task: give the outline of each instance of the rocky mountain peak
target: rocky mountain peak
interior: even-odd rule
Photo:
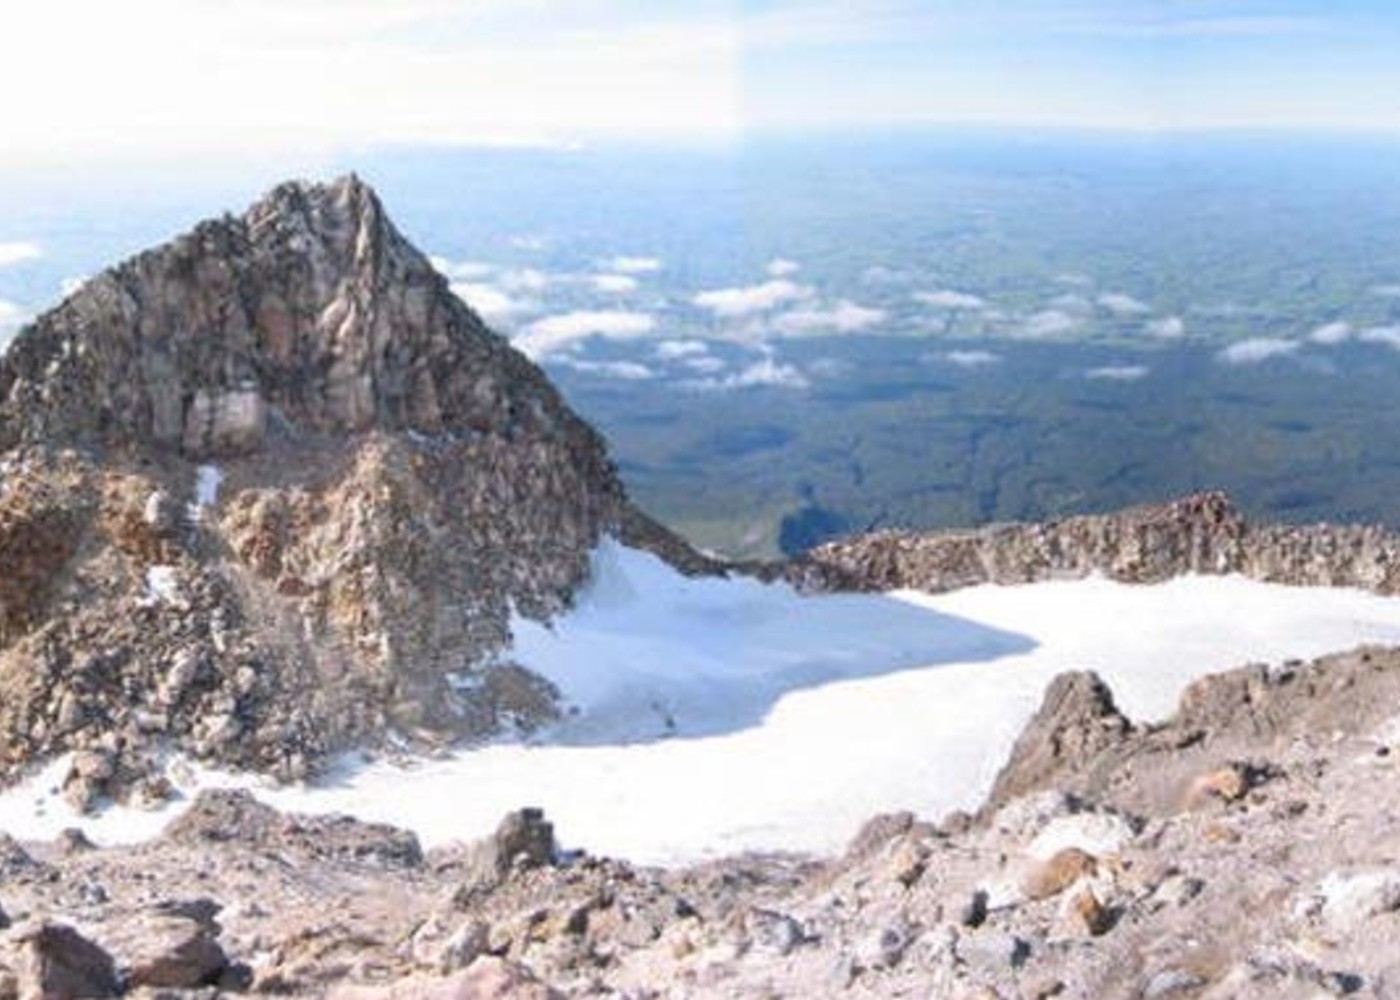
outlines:
[[[371,430],[559,432],[587,437],[538,370],[487,328],[390,222],[374,190],[352,174],[329,184],[290,182],[273,189],[241,216],[212,220],[97,277],[19,336],[0,367],[0,449],[27,443],[154,447],[199,459],[254,451],[279,434],[330,434]]]
[[[328,184],[283,183],[242,214],[210,220],[99,275],[21,332],[0,360],[0,759],[0,777],[63,749],[92,754],[74,777],[77,798],[134,787],[160,748],[294,777],[337,749],[407,734],[431,741],[483,735],[548,719],[555,708],[550,687],[508,661],[512,613],[544,619],[566,608],[588,576],[590,552],[609,534],[696,569],[710,564],[629,504],[601,436],[571,411],[541,371],[482,323],[394,226],[373,190],[353,175]]]

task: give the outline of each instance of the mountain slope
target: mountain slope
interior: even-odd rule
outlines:
[[[16,337],[0,364],[0,549],[7,571],[0,585],[0,758],[13,770],[42,755],[73,747],[88,751],[72,781],[79,799],[138,780],[150,755],[169,746],[222,762],[297,775],[332,751],[394,732],[432,739],[479,736],[550,717],[554,702],[548,686],[499,659],[512,609],[542,619],[564,608],[588,572],[588,554],[605,534],[621,535],[699,568],[705,561],[629,504],[602,439],[568,408],[540,370],[486,327],[391,224],[374,192],[352,175],[329,185],[282,184],[241,216],[210,221],[95,278]]]

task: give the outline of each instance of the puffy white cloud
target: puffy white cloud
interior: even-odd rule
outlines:
[[[477,282],[454,282],[451,286],[451,290],[478,313],[488,323],[496,323],[505,321],[522,313],[531,311],[536,307],[534,303],[515,298],[493,285]]]
[[[576,342],[594,336],[615,339],[628,339],[646,336],[655,331],[655,319],[650,314],[626,311],[604,310],[594,311],[586,310],[544,317],[526,326],[512,342],[515,347],[536,360],[555,354],[568,348]]]
[[[1150,368],[1144,365],[1135,364],[1111,365],[1098,367],[1090,369],[1085,372],[1085,377],[1092,380],[1113,381],[1136,381],[1146,377],[1150,372]]]
[[[931,292],[914,292],[913,298],[923,304],[936,308],[954,310],[977,310],[986,307],[986,300],[977,295],[950,289],[945,289]]]
[[[702,340],[688,339],[686,340],[670,340],[662,341],[656,345],[654,353],[659,358],[663,360],[677,360],[685,358],[703,356],[709,354],[709,345]]]
[[[722,317],[740,317],[768,311],[780,305],[809,298],[812,293],[811,289],[785,279],[775,279],[756,285],[710,290],[695,295],[691,302]]]
[[[770,353],[738,371],[726,376],[698,380],[688,383],[693,387],[708,390],[733,390],[765,387],[795,389],[804,389],[810,386],[810,380],[795,366],[777,361]]]
[[[461,281],[477,281],[488,277],[498,269],[496,265],[478,261],[465,261],[457,262],[444,257],[433,255],[428,259],[436,271],[450,279]]]
[[[711,355],[700,355],[682,359],[682,364],[687,368],[698,373],[707,375],[714,374],[724,370],[728,367],[725,361]]]
[[[12,242],[0,242],[0,267],[11,265],[39,258],[43,255],[40,247],[31,242],[10,241]]]
[[[1179,316],[1173,315],[1145,323],[1144,330],[1149,336],[1160,339],[1180,339],[1186,335],[1186,326],[1184,320]]]
[[[1124,317],[1143,315],[1151,312],[1151,306],[1127,294],[1110,292],[1099,295],[1096,301],[1098,305],[1117,316]]]
[[[1353,334],[1353,330],[1350,324],[1344,321],[1336,321],[1318,327],[1311,332],[1308,339],[1314,343],[1325,345],[1335,345],[1349,340]]]
[[[798,262],[784,258],[775,258],[766,265],[766,270],[769,276],[775,278],[788,277],[798,272],[801,266]]]
[[[1072,292],[1068,292],[1055,297],[1049,303],[1050,308],[1073,313],[1082,313],[1087,315],[1093,313],[1093,303],[1083,295]]]
[[[787,335],[800,335],[826,332],[851,333],[867,329],[884,321],[887,315],[884,310],[862,306],[845,299],[826,305],[815,305],[790,311],[777,316],[772,323],[773,331]]]
[[[1079,329],[1083,323],[1083,319],[1059,308],[1050,308],[1037,313],[1029,317],[1017,331],[1020,336],[1031,339],[1049,339],[1065,335]]]
[[[1357,335],[1357,339],[1364,342],[1384,345],[1396,350],[1400,350],[1400,327],[1390,326],[1392,327],[1376,327],[1364,329]]]
[[[999,364],[1002,360],[1001,355],[985,350],[952,350],[936,357],[960,368],[973,369]]]
[[[535,268],[514,268],[500,271],[495,280],[501,287],[511,292],[537,294],[546,290],[551,283],[551,276]]]
[[[837,358],[822,357],[813,360],[807,366],[807,373],[812,376],[829,379],[834,379],[842,377],[849,373],[851,369],[850,364]]]
[[[649,380],[656,377],[656,372],[645,365],[631,361],[596,361],[573,358],[566,355],[556,358],[554,363],[564,365],[578,371],[629,381]]]
[[[1249,338],[1232,344],[1217,353],[1217,358],[1224,363],[1234,365],[1246,365],[1255,364],[1271,359],[1289,356],[1295,353],[1301,345],[1298,341],[1267,337]]]
[[[593,286],[596,290],[605,293],[622,294],[630,293],[638,288],[638,282],[636,278],[623,274],[597,274],[590,279]]]
[[[862,275],[862,281],[868,284],[877,285],[891,285],[910,282],[911,276],[908,271],[891,268],[885,265],[874,265],[867,268]]]
[[[662,267],[662,261],[656,257],[623,255],[610,258],[602,263],[608,270],[624,274],[641,274],[658,272]]]

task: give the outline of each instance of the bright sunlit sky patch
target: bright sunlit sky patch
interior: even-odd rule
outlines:
[[[105,152],[321,148],[386,141],[570,143],[605,135],[697,139],[732,138],[746,130],[949,123],[1117,128],[1400,128],[1400,7],[1384,0],[1009,0],[991,4],[952,0],[156,0],[11,0],[0,16],[0,163]]]

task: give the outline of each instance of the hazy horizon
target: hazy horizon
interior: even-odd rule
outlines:
[[[951,0],[703,0],[642,3],[635,0],[231,0],[49,0],[10,6],[0,23],[0,88],[11,96],[0,131],[0,166],[203,156],[325,155],[387,142],[561,147],[608,138],[726,141],[753,131],[946,125],[1130,130],[1235,129],[1400,131],[1400,110],[1388,96],[1400,91],[1400,11],[1378,0],[1013,0],[977,11]]]

